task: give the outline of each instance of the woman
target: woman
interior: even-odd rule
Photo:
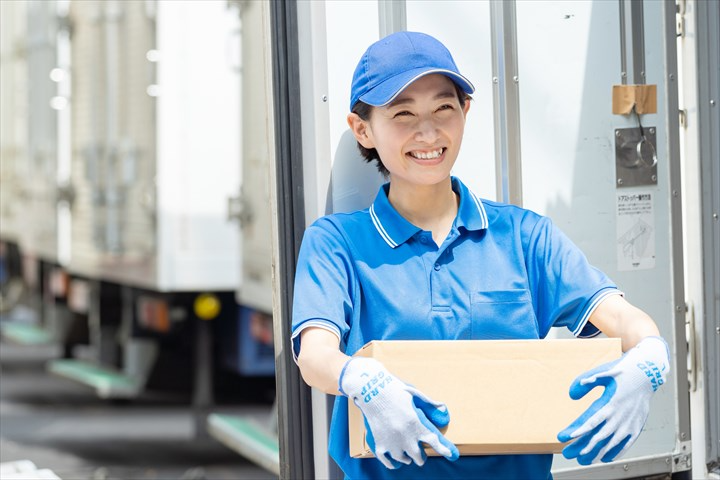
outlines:
[[[364,211],[324,216],[307,229],[298,261],[293,312],[293,348],[305,382],[337,397],[331,426],[330,453],[348,478],[549,478],[552,455],[493,455],[460,457],[457,448],[438,431],[450,421],[448,409],[395,377],[374,359],[349,357],[370,340],[431,339],[544,339],[551,327],[567,327],[578,337],[590,337],[602,333],[623,339],[623,359],[581,376],[571,388],[571,397],[578,398],[597,385],[612,386],[575,422],[559,434],[560,441],[570,441],[563,454],[584,464],[612,460],[626,451],[638,436],[647,416],[650,397],[669,372],[668,348],[650,317],[627,302],[608,277],[590,265],[580,250],[545,217],[517,207],[479,199],[450,173],[459,153],[474,87],[458,70],[449,51],[438,40],[418,32],[398,32],[371,45],[358,63],[353,79],[348,123],[366,160],[375,162],[390,181],[381,188],[372,206]],[[353,459],[348,454],[347,402],[349,397],[362,409],[368,429],[368,442],[377,459]],[[441,456],[426,458],[424,444]],[[367,385],[384,387],[366,396]]]

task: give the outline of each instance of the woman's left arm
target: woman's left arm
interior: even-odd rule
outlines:
[[[621,295],[612,295],[605,298],[590,316],[589,321],[602,332],[609,337],[622,339],[622,352],[630,350],[646,337],[659,336],[659,331],[655,323],[648,314],[631,304]]]
[[[602,395],[577,419],[557,435],[559,441],[569,443],[563,450],[563,455],[569,459],[576,458],[580,464],[585,465],[600,461],[609,462],[623,455],[632,445],[641,433],[649,412],[651,398],[656,390],[663,385],[670,370],[669,349],[665,340],[660,337],[656,324],[646,313],[630,304],[621,295],[613,295],[604,299],[590,317],[590,322],[608,336],[621,339],[624,353],[621,359],[607,363],[580,375],[570,386],[570,398],[579,399],[597,386],[604,387]]]

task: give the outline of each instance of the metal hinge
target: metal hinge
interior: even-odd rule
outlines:
[[[676,37],[684,37],[685,31],[685,23],[684,16],[686,9],[686,0],[677,0],[676,7]]]
[[[686,128],[687,128],[687,109],[681,109],[678,111],[679,119],[679,123],[681,127]]]
[[[676,28],[676,34],[677,38],[684,37],[685,32],[684,22],[685,24],[685,22],[683,17],[679,15],[677,15]]]
[[[686,12],[686,0],[676,0],[676,13],[680,15],[684,15]]]
[[[692,466],[692,454],[691,441],[682,441],[678,442],[676,451],[673,455],[671,463],[672,472],[679,472],[691,470]]]

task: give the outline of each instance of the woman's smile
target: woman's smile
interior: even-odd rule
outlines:
[[[431,150],[417,150],[407,153],[412,157],[417,160],[428,160],[433,161],[437,160],[441,158],[446,149],[441,147],[437,149]]]

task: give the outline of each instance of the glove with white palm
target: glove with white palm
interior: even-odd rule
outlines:
[[[570,397],[578,400],[597,386],[604,386],[604,392],[581,416],[557,435],[560,442],[574,441],[563,449],[563,454],[567,459],[577,458],[578,464],[587,465],[598,461],[609,462],[625,453],[639,436],[648,416],[651,397],[658,388],[665,383],[667,375],[670,371],[668,345],[661,337],[647,337],[627,352],[618,360],[606,364],[584,373],[574,380],[570,388]]]
[[[413,387],[396,378],[377,360],[363,357],[353,357],[345,364],[339,379],[339,389],[342,394],[352,399],[364,415],[367,432],[366,437],[368,444],[378,460],[387,468],[394,469],[404,464],[408,465],[413,462],[421,467],[425,462],[426,458],[423,443],[427,445],[452,462],[460,456],[456,446],[445,438],[438,429],[447,426],[449,422],[449,413],[446,405],[432,400]]]

